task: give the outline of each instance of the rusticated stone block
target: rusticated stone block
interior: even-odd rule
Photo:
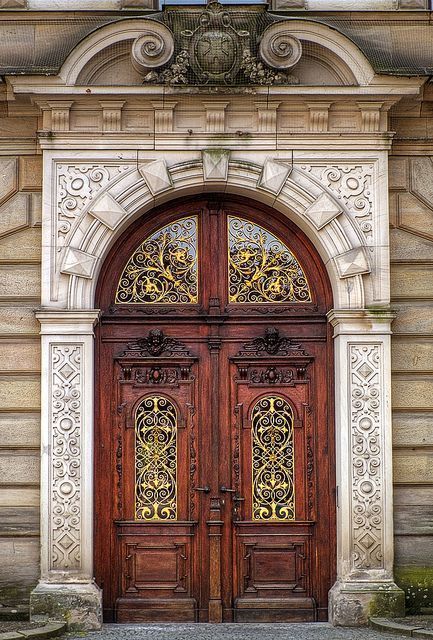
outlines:
[[[41,257],[41,228],[27,228],[6,236],[0,239],[0,261],[13,261],[22,260],[23,262],[34,261],[40,261]]]
[[[31,343],[25,343],[16,341],[9,343],[3,341],[0,351],[0,371],[29,371],[40,372],[40,346],[39,341]]]
[[[40,382],[39,377],[33,378],[29,376],[9,376],[3,376],[0,386],[0,409],[12,412],[16,410],[21,410],[38,411],[40,407]]]
[[[7,606],[16,605],[22,603],[28,603],[29,592],[36,583],[40,574],[39,564],[40,548],[39,538],[35,538],[19,539],[7,538],[0,540],[0,564],[1,568],[0,577],[0,600],[2,604]]]
[[[17,505],[26,506],[40,506],[40,492],[38,487],[11,487],[8,485],[4,487],[0,487],[0,506],[13,506]]]
[[[404,260],[417,261],[430,261],[433,254],[433,241],[413,234],[401,229],[390,229],[390,252],[392,261]],[[433,223],[433,215],[432,220]]]
[[[398,447],[433,446],[433,432],[432,428],[433,420],[433,412],[431,413],[413,414],[407,413],[396,413],[393,417],[393,446]],[[433,494],[429,500],[429,504],[433,502]],[[404,499],[407,501],[407,497]]]
[[[37,155],[35,156],[21,156],[19,159],[19,189],[25,191],[36,191],[42,188],[42,155]]]
[[[26,453],[0,453],[0,484],[9,485],[13,484],[18,485],[23,485],[38,484],[40,479],[39,472],[40,463],[38,451],[30,454]]]
[[[129,9],[127,8],[135,9],[139,8],[152,10],[156,10],[159,8],[159,4],[158,0],[121,0],[121,8],[124,9]]]
[[[398,484],[418,484],[431,483],[432,479],[432,470],[433,456],[429,453],[420,454],[419,452],[415,452],[404,450],[394,452],[393,461],[393,474],[394,482]]]
[[[40,298],[40,283],[41,277],[39,265],[17,266],[0,267],[0,298],[12,299],[29,298]]]
[[[429,0],[399,0],[399,9],[425,10],[429,8],[429,3],[428,5]]]
[[[389,185],[391,189],[406,189],[408,185],[408,173],[407,158],[403,157],[392,157],[392,155],[389,159]]]
[[[433,298],[433,269],[428,267],[400,265],[391,265],[391,297],[397,300],[400,298],[413,298],[428,299]]]
[[[431,371],[433,374],[433,342],[416,342],[412,339],[406,342],[401,340],[393,340],[392,347],[392,366],[393,370],[408,371]],[[433,397],[432,402],[433,405]]]
[[[306,9],[306,0],[273,0],[272,5],[273,10],[296,9]]]
[[[18,413],[0,413],[0,437],[3,447],[11,448],[18,447],[39,447],[40,439],[40,415],[37,413],[22,414]]]
[[[8,306],[6,307],[0,307],[0,335],[20,335],[24,334],[35,335],[39,335],[40,326],[35,316],[33,308],[21,306]]]

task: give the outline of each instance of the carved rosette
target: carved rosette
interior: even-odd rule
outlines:
[[[379,569],[384,567],[383,552],[383,483],[381,457],[382,453],[382,436],[380,388],[382,376],[381,345],[376,344],[349,344],[350,372],[351,434],[352,480],[353,484],[352,499],[353,532],[352,539],[352,561],[354,570],[367,569]]]
[[[50,353],[52,377],[52,412],[51,417],[52,431],[51,498],[52,510],[51,527],[50,570],[79,570],[81,566],[80,542],[81,536],[81,462],[82,380],[82,367],[83,346],[71,344],[52,344]]]

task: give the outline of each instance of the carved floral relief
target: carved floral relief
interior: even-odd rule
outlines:
[[[50,569],[77,570],[81,568],[81,501],[82,397],[82,368],[83,346],[78,344],[51,344],[52,397],[52,421],[51,502],[52,506],[51,527],[52,542],[50,552]]]
[[[349,344],[351,420],[352,494],[353,538],[352,559],[354,569],[372,569],[383,568],[383,499],[382,456],[381,389],[381,346],[377,344]]]

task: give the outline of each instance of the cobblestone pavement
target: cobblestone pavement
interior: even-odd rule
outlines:
[[[367,628],[335,628],[326,623],[302,624],[223,624],[219,625],[207,624],[148,624],[122,625],[106,624],[101,631],[86,634],[87,640],[395,640],[402,636],[378,632]],[[68,634],[69,640],[81,640],[85,634],[72,634]]]

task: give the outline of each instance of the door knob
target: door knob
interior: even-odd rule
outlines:
[[[194,487],[194,490],[197,491],[205,493],[209,493],[210,491],[210,487],[208,487],[207,485],[203,487]]]

